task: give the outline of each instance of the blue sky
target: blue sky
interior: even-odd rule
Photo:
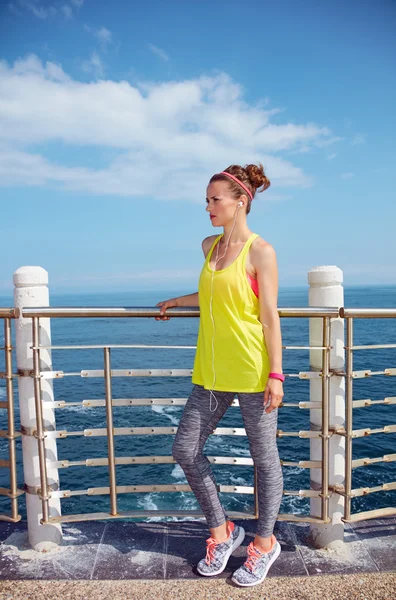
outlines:
[[[396,284],[395,187],[396,3],[391,0],[372,2],[359,0],[337,1],[279,0],[275,2],[192,1],[138,2],[91,0],[17,0],[0,2],[0,295],[12,290],[12,273],[22,265],[40,265],[49,271],[51,290],[62,292],[167,289],[194,291],[202,262],[201,239],[214,232],[205,210],[205,191],[210,175],[234,163],[263,162],[272,185],[268,191],[256,197],[249,219],[250,228],[272,243],[277,253],[281,286],[306,285],[309,268],[333,263],[343,269],[345,284]]]

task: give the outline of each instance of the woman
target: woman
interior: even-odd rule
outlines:
[[[253,542],[249,544],[247,561],[233,573],[232,581],[241,586],[253,586],[263,581],[271,565],[280,554],[280,545],[273,533],[283,491],[283,479],[276,441],[277,414],[283,398],[282,349],[280,322],[277,309],[278,281],[276,255],[271,245],[249,229],[246,218],[257,190],[264,191],[270,184],[261,165],[250,164],[244,167],[233,165],[212,177],[207,188],[206,209],[214,227],[223,227],[223,235],[207,237],[202,244],[205,261],[200,277],[198,293],[159,302],[161,316],[156,320],[169,320],[165,313],[171,307],[200,306],[200,325],[192,381],[195,385],[184,409],[173,447],[173,457],[181,466],[206,518],[210,531],[205,558],[200,561],[197,568],[199,573],[206,576],[217,575],[223,571],[231,554],[243,541],[245,534],[243,528],[227,520],[217,492],[215,480],[209,462],[202,452],[205,442],[237,394],[257,477],[259,514],[257,532]]]

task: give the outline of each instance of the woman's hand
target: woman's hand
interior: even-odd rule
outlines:
[[[283,383],[278,379],[269,378],[267,384],[264,394],[264,400],[265,412],[268,413],[277,408],[282,404],[282,400],[284,395],[283,388]]]
[[[160,315],[164,315],[167,309],[179,306],[178,302],[178,298],[173,298],[168,300],[159,302],[156,306],[157,306],[161,307],[160,314]],[[170,319],[170,317],[168,316],[158,316],[160,317],[155,317],[155,320],[160,320],[165,321]]]

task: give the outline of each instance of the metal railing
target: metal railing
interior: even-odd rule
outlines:
[[[21,430],[23,435],[33,435],[37,438],[40,468],[41,488],[37,492],[42,502],[42,524],[101,519],[150,517],[155,516],[203,516],[199,511],[172,511],[150,510],[118,511],[118,494],[157,492],[180,492],[191,491],[189,485],[117,485],[116,465],[175,463],[172,456],[140,456],[116,457],[114,447],[114,437],[121,435],[175,435],[177,427],[113,427],[113,406],[185,405],[186,398],[136,398],[122,399],[112,398],[112,379],[116,377],[191,377],[190,369],[111,369],[111,349],[116,348],[186,349],[196,346],[161,346],[137,344],[127,345],[84,345],[44,346],[39,343],[40,318],[83,318],[108,317],[144,318],[159,316],[158,308],[27,308],[22,310],[23,317],[32,319],[33,359],[33,372],[13,375],[33,377],[37,423],[36,428]],[[368,346],[353,346],[352,330],[353,318],[396,318],[396,310],[387,309],[356,310],[329,308],[290,308],[278,310],[281,318],[321,318],[323,323],[322,346],[284,346],[284,350],[322,350],[322,370],[291,373],[286,377],[307,380],[321,377],[322,401],[284,402],[284,408],[321,409],[321,430],[277,431],[277,437],[295,436],[303,439],[318,438],[322,441],[321,461],[281,461],[282,466],[321,469],[321,489],[283,490],[284,495],[306,498],[317,497],[321,499],[321,515],[297,515],[290,513],[278,514],[277,520],[298,521],[316,523],[329,523],[329,498],[334,494],[345,496],[345,511],[343,520],[347,522],[395,514],[396,508],[390,507],[351,514],[351,498],[383,490],[396,489],[396,481],[372,488],[352,489],[352,469],[367,463],[367,459],[352,460],[352,438],[360,436],[396,432],[396,425],[388,425],[380,429],[352,430],[352,408],[379,403],[387,405],[396,403],[396,397],[375,401],[353,400],[352,382],[354,378],[383,374],[389,376],[396,376],[396,369],[390,368],[380,372],[354,372],[352,358],[353,350],[372,348],[395,348],[396,344]],[[60,409],[78,405],[89,408],[101,406],[106,407],[106,428],[77,431],[57,430],[48,432],[43,424],[41,383],[43,379],[59,379],[65,377],[104,378],[105,398],[78,402],[53,401],[44,403],[47,407]],[[53,437],[61,439],[72,436],[107,436],[107,457],[47,462],[45,452],[45,438]],[[87,466],[91,467],[109,465],[109,486],[75,490],[59,490],[48,485],[47,467]],[[103,350],[103,369],[66,372],[60,370],[40,371],[40,353],[42,349],[50,350],[95,349]],[[68,498],[77,495],[110,495],[109,512],[87,513],[49,516],[49,498]],[[331,320],[339,317],[347,319],[347,369],[343,372],[330,369]],[[333,376],[346,377],[346,427],[329,427],[329,409],[330,383]],[[346,441],[345,486],[329,486],[329,441],[332,436],[344,436]],[[6,378],[9,415],[13,406],[10,331],[10,319],[16,316],[12,309],[0,309],[0,318],[5,317],[7,333],[5,347],[7,358],[5,374],[0,375]],[[254,494],[254,508],[252,513],[229,512],[230,518],[258,518],[256,478],[255,472],[254,486],[217,485],[220,492]],[[10,444],[11,485],[8,495],[12,498],[14,515],[17,496],[23,491],[16,488],[15,437],[12,415],[9,419],[8,433]],[[251,458],[220,456],[209,456],[209,461],[214,464],[241,465],[254,466]],[[199,317],[199,309],[170,309],[167,314],[177,318]],[[243,428],[223,427],[215,430],[213,435],[239,436],[247,434]],[[396,460],[396,453],[374,459],[369,459],[371,463]],[[237,406],[235,399],[232,406]]]
[[[352,469],[359,467],[380,462],[392,462],[396,460],[396,453],[373,458],[352,459],[352,440],[359,437],[396,432],[396,424],[387,425],[378,429],[366,428],[353,431],[353,408],[369,407],[375,405],[382,404],[388,406],[396,403],[396,397],[387,397],[382,400],[353,400],[353,383],[354,379],[371,377],[380,375],[389,376],[396,376],[396,368],[389,368],[379,371],[364,370],[358,371],[353,371],[353,352],[359,350],[382,349],[396,348],[396,344],[375,344],[355,346],[353,342],[353,331],[354,319],[371,318],[396,318],[396,309],[350,309],[340,308],[340,316],[346,320],[346,409],[345,428],[337,430],[337,434],[345,436],[345,454],[346,458],[345,471],[345,489],[338,492],[345,496],[344,522],[355,522],[365,519],[381,517],[396,514],[396,507],[383,508],[351,514],[351,499],[357,497],[381,491],[396,490],[396,481],[373,487],[367,487],[352,489]]]
[[[0,514],[0,521],[18,522],[22,517],[18,512],[18,496],[24,494],[24,490],[17,488],[16,440],[18,436],[22,436],[20,432],[15,431],[14,408],[13,374],[12,357],[11,320],[16,317],[14,309],[0,308],[0,320],[2,319],[4,323],[4,346],[0,348],[4,353],[5,372],[0,373],[0,377],[6,380],[6,401],[0,401],[0,410],[7,410],[7,430],[0,430],[0,437],[8,440],[8,459],[0,459],[0,467],[9,469],[10,488],[0,487],[0,496],[6,496],[10,499],[11,507],[11,514]]]

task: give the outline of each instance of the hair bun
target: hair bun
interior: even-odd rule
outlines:
[[[257,190],[261,188],[260,192],[265,191],[270,185],[270,180],[265,176],[263,165],[259,162],[258,166],[254,164],[245,165],[244,168],[248,176],[250,181],[253,188]]]

